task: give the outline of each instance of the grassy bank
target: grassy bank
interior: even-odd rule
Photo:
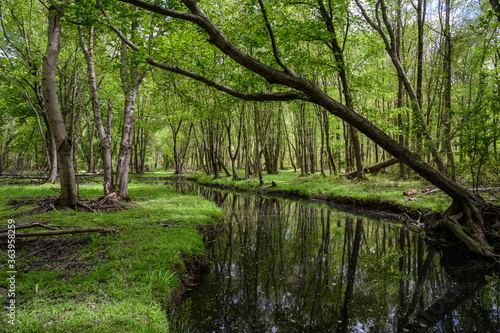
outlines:
[[[167,332],[176,330],[166,314],[180,280],[189,281],[189,272],[185,267],[205,253],[203,240],[198,230],[204,226],[219,222],[223,214],[215,204],[197,196],[181,195],[168,185],[149,185],[130,183],[129,191],[135,202],[129,209],[107,213],[87,213],[70,210],[59,210],[36,215],[23,216],[31,207],[21,207],[16,210],[5,205],[10,198],[25,196],[55,196],[51,185],[33,186],[0,186],[0,224],[6,224],[10,217],[17,222],[32,221],[49,221],[52,225],[75,226],[83,227],[99,226],[118,230],[113,234],[96,233],[46,238],[23,244],[16,244],[16,327],[9,325],[5,309],[1,312],[0,327],[8,332]],[[0,299],[4,307],[7,299],[7,258],[3,252],[0,257]],[[102,192],[102,186],[97,184],[80,186],[80,196],[86,198],[97,198]],[[2,250],[6,252],[6,245],[2,245]]]
[[[300,172],[282,171],[276,175],[263,174],[264,186],[260,186],[258,178],[244,179],[244,172],[240,171],[238,175],[242,180],[233,181],[231,177],[223,177],[214,181],[213,176],[202,174],[193,174],[187,175],[202,184],[213,185],[224,188],[245,191],[274,194],[285,194],[313,199],[320,199],[334,202],[358,205],[373,208],[378,206],[382,209],[399,208],[423,211],[442,212],[451,204],[451,199],[440,190],[435,190],[434,186],[419,178],[415,178],[401,181],[395,176],[380,174],[375,175],[367,174],[367,180],[347,179],[341,175],[321,177],[319,173],[300,178]],[[498,199],[500,196],[497,192],[495,197],[486,193],[482,196],[494,203],[500,203]],[[415,190],[419,193],[408,196],[403,193]]]

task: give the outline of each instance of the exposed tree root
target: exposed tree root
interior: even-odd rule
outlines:
[[[500,214],[500,208],[494,206],[482,207],[477,207],[473,204],[466,204],[454,202],[443,214],[442,223],[458,240],[466,246],[468,250],[479,255],[491,258],[497,257],[494,252],[494,247],[490,245],[490,243],[485,234],[495,235],[490,232],[486,232],[491,223],[485,223],[484,218],[484,210],[499,210],[497,214]],[[498,232],[495,238],[499,237]]]

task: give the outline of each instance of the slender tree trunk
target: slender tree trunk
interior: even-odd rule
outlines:
[[[183,120],[182,121],[181,119],[176,127],[172,124],[170,124],[171,129],[173,138],[173,154],[175,169],[175,174],[181,174],[182,172],[181,168],[180,157],[177,140],[179,131]]]
[[[259,136],[258,122],[259,124],[259,111],[257,107],[257,104],[254,104],[254,120],[255,142],[255,169],[256,175],[259,179],[259,183],[261,186],[264,185],[262,173],[261,158],[260,154],[259,141],[260,140]]]
[[[116,180],[115,191],[118,195],[118,197],[126,200],[130,200],[128,189],[128,177],[131,159],[132,139],[133,139],[135,115],[135,105],[140,85],[145,75],[145,70],[138,71],[136,67],[129,64],[127,57],[127,47],[124,42],[122,46],[121,59],[122,66],[120,70],[123,89],[125,97],[123,122],[122,129],[122,133],[117,161],[116,174]]]
[[[451,0],[445,0],[445,9],[446,15],[445,19],[444,36],[444,75],[445,73],[444,98],[443,123],[443,134],[444,136],[443,145],[446,152],[449,168],[447,173],[452,180],[456,181],[456,170],[454,157],[451,145],[451,122],[452,120],[450,111],[452,106],[451,103],[451,51],[452,47],[451,42],[451,27],[450,23],[451,5]]]
[[[93,112],[94,124],[96,128],[100,143],[100,147],[103,164],[103,171],[104,175],[103,186],[104,194],[107,195],[113,191],[113,174],[111,148],[111,110],[112,104],[110,98],[108,106],[108,134],[106,132],[102,118],[96,81],[93,53],[94,39],[94,33],[93,26],[89,27],[88,42],[88,47],[84,38],[82,25],[78,27],[81,47],[86,59],[87,67],[87,76]]]
[[[326,176],[325,172],[324,161],[325,132],[324,123],[325,119],[324,118],[324,114],[323,109],[317,106],[315,108],[320,124],[321,132],[321,138],[320,159],[320,168],[321,176],[324,177]]]
[[[399,144],[405,147],[405,138],[403,134],[403,117],[402,110],[404,102],[404,90],[403,83],[402,79],[398,76],[398,83],[397,104],[397,108],[399,108],[398,123],[401,132],[398,136]],[[397,5],[397,17],[396,40],[396,48],[397,56],[401,59],[401,27],[402,23],[401,12],[401,0],[398,0]],[[406,166],[402,163],[399,164],[400,170],[400,179],[407,179]]]
[[[62,29],[60,24],[61,14],[52,4],[49,8],[49,15],[48,40],[46,52],[43,58],[42,73],[42,78],[43,96],[47,111],[47,117],[53,132],[57,155],[58,167],[61,184],[61,193],[56,202],[63,206],[74,207],[77,202],[77,197],[76,184],[72,156],[72,142],[67,136],[66,128],[59,106],[57,91],[56,68],[58,61],[61,45],[61,31]]]
[[[418,24],[417,22],[418,28],[417,57],[417,74],[416,91],[416,95],[419,105],[423,105],[423,94],[422,90],[423,80],[423,67],[424,45],[424,27],[426,15],[426,8],[427,0],[418,0],[417,8]],[[422,132],[418,131],[416,137],[416,150],[421,152],[422,146],[421,133]]]
[[[135,102],[137,94],[140,85],[135,85],[129,90],[125,92],[124,119],[123,117],[122,133],[119,152],[117,160],[116,175],[116,183],[115,190],[122,199],[130,200],[130,197],[128,193],[128,177],[131,159],[131,155],[133,135],[135,115],[134,114]]]
[[[243,114],[245,111],[245,106],[243,105],[240,113],[239,120],[239,125],[237,141],[237,145],[235,149],[234,153],[233,153],[231,129],[232,125],[231,119],[228,120],[225,125],[226,127],[228,138],[228,151],[231,162],[232,174],[232,180],[237,180],[238,179],[236,167],[236,159],[239,153],[241,141],[242,128],[243,120]]]
[[[58,174],[58,162],[57,147],[52,129],[52,126],[51,126],[47,116],[47,111],[44,111],[43,115],[46,125],[47,131],[46,135],[47,135],[48,146],[48,150],[49,156],[48,154],[49,176],[47,182],[53,184],[56,182]]]

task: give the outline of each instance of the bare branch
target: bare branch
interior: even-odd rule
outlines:
[[[128,39],[122,32],[111,23],[111,19],[105,10],[100,0],[97,0],[96,2],[100,9],[103,14],[108,21],[107,24],[120,38],[125,44],[131,48],[136,51],[139,51],[140,48],[135,44]]]
[[[176,11],[156,5],[142,0],[118,0],[118,1],[131,4],[137,7],[139,7],[158,14],[166,16],[180,19],[188,21],[195,23],[199,23],[199,18],[195,15],[183,12]]]
[[[232,96],[243,100],[256,101],[279,101],[302,100],[307,100],[307,96],[298,92],[293,91],[281,93],[243,93],[220,83],[214,81],[188,70],[173,66],[164,63],[158,62],[152,59],[148,59],[147,63],[158,68],[179,74],[180,74],[198,81],[224,92]]]
[[[263,0],[259,0],[259,5],[260,5],[263,16],[266,26],[267,29],[269,33],[272,45],[273,53],[277,63],[281,67],[287,72],[290,72],[290,69],[284,64],[280,58],[277,50],[276,43],[273,31],[268,18],[266,10],[262,1]]]

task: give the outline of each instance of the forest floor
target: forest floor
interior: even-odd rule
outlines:
[[[6,205],[10,199],[20,197],[42,197],[58,195],[53,191],[58,185],[18,186],[0,186],[0,227],[7,225],[9,219],[14,219],[16,224],[29,221],[42,221],[51,225],[85,227],[102,227],[116,230],[116,233],[87,233],[50,237],[39,237],[29,242],[16,242],[15,264],[16,308],[15,327],[8,324],[7,305],[9,282],[7,244],[0,245],[0,300],[3,309],[0,313],[0,331],[17,332],[154,332],[183,331],[183,320],[174,321],[175,314],[182,315],[183,310],[174,306],[182,291],[195,283],[193,279],[208,263],[202,234],[217,225],[222,220],[222,211],[213,203],[199,196],[179,194],[169,185],[138,184],[132,181],[128,189],[134,201],[127,209],[113,212],[87,212],[57,209],[41,214],[27,214],[34,206],[22,206],[17,208]],[[102,184],[79,185],[79,193],[82,198],[96,198],[102,195]]]
[[[318,173],[306,176],[300,176],[300,172],[293,172],[293,170],[280,170],[279,174],[274,175],[263,173],[264,185],[260,185],[258,178],[244,179],[244,171],[239,169],[238,174],[240,179],[235,181],[231,177],[223,176],[217,179],[203,173],[194,173],[182,175],[192,179],[201,184],[231,190],[289,197],[298,197],[311,200],[319,200],[339,204],[345,204],[370,209],[396,213],[407,213],[413,216],[428,212],[443,212],[451,205],[451,198],[431,184],[417,176],[404,180],[400,180],[397,175],[390,173],[366,174],[366,180],[348,179],[341,175],[329,175],[323,177]],[[481,196],[487,201],[493,204],[500,204],[500,187],[498,185],[479,192]]]

